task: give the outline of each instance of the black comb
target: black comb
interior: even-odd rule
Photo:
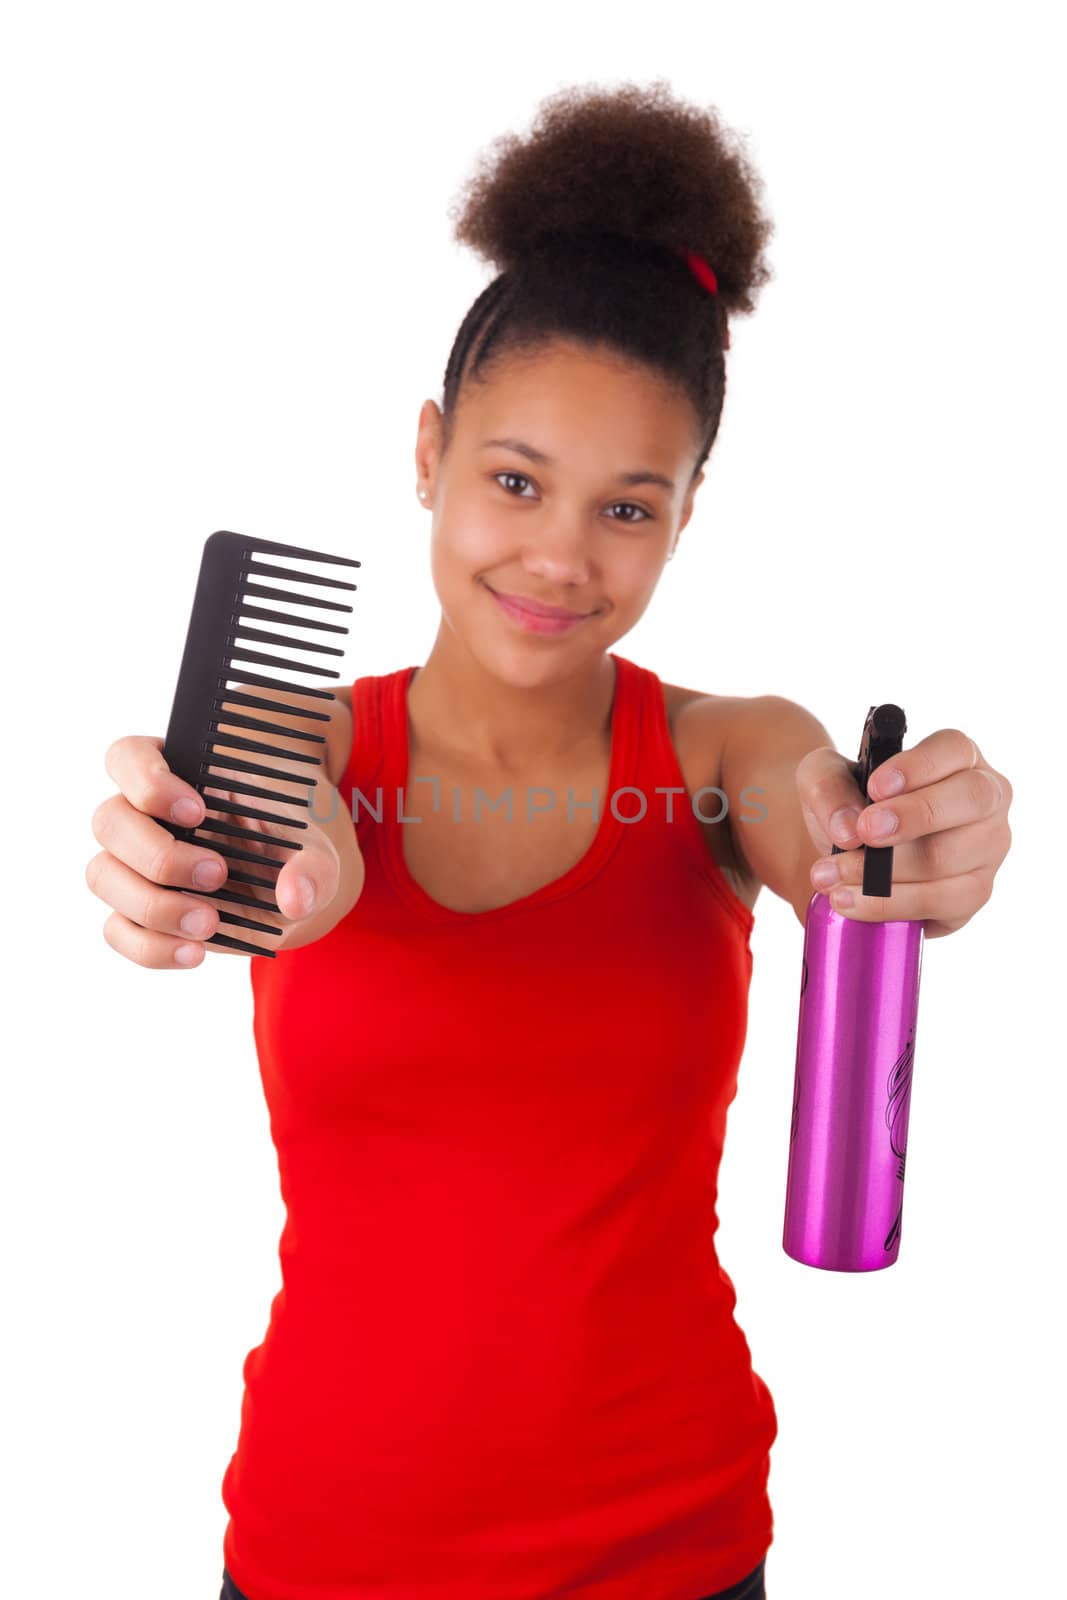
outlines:
[[[259,554],[357,568],[360,561],[220,530],[206,539],[178,680],[162,754],[170,769],[199,792],[208,810],[202,822],[191,828],[157,818],[176,838],[204,846],[236,862],[251,863],[259,873],[230,869],[224,887],[213,892],[166,884],[183,892],[261,910],[280,911],[275,901],[240,894],[229,888],[231,881],[272,890],[286,858],[275,860],[239,847],[243,836],[254,832],[237,822],[210,816],[211,811],[269,821],[293,829],[306,829],[308,823],[204,793],[210,787],[307,808],[311,802],[229,777],[211,777],[212,766],[293,784],[296,776],[268,765],[270,756],[321,765],[326,743],[324,733],[310,730],[331,720],[325,704],[337,698],[332,691],[234,667],[238,662],[326,679],[338,679],[339,671],[261,651],[260,644],[340,658],[345,652],[338,646],[269,631],[255,624],[277,623],[336,636],[348,635],[348,627],[318,616],[306,617],[264,607],[259,601],[310,608],[320,613],[352,613],[353,607],[338,600],[260,583],[260,577],[287,586],[296,583],[336,591],[355,591],[357,584],[256,559]],[[203,943],[274,958],[272,949],[217,932]],[[297,693],[310,702],[307,709],[226,686],[232,683]],[[232,706],[305,718],[311,729],[297,731],[243,712],[223,709]],[[278,937],[282,929],[217,908],[221,922]],[[284,748],[255,739],[256,731],[282,735],[294,748]],[[267,841],[272,849],[299,850],[302,844],[272,834]],[[253,759],[213,755],[216,746],[248,752]],[[219,725],[249,729],[250,736],[218,732]],[[318,781],[310,775],[304,780],[310,788]]]

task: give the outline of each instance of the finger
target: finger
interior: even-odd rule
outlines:
[[[847,847],[857,845],[856,822],[867,801],[857,782],[858,765],[830,747],[821,747],[808,753],[797,766],[797,784],[804,816],[810,833],[821,851],[829,853],[832,845]]]
[[[929,835],[894,848],[892,867],[892,884],[938,880],[1000,865],[1007,853],[1012,838],[1006,820],[976,822]],[[865,852],[860,848],[824,857],[812,862],[812,886],[825,893],[837,883],[856,885],[863,882]],[[822,874],[823,882],[815,882],[816,869]]]
[[[896,844],[995,817],[1003,808],[1003,793],[996,776],[983,766],[960,771],[910,792],[902,792],[891,800],[867,806],[857,824],[857,832],[864,843]]]
[[[92,831],[99,844],[142,876],[157,883],[194,887],[209,890],[217,889],[227,876],[227,863],[221,855],[188,842],[176,840],[168,831],[139,810],[122,794],[115,794],[100,804],[92,816]]]
[[[103,924],[104,939],[113,950],[143,967],[156,969],[187,968],[199,965],[206,957],[206,947],[202,942],[179,939],[141,927],[116,910]]]
[[[832,890],[829,897],[832,910],[853,920],[872,922],[899,921],[923,921],[925,933],[936,936],[960,928],[988,901],[992,892],[993,875],[988,869],[935,881],[893,884],[891,897],[865,896],[860,887],[845,887]]]
[[[902,793],[923,788],[940,781],[959,771],[966,771],[986,764],[974,740],[957,729],[940,729],[921,740],[913,747],[889,758],[872,773],[867,792],[873,800],[887,798],[890,794]],[[894,773],[899,773],[904,781],[896,790],[892,786]]]
[[[195,826],[204,816],[204,804],[196,790],[172,772],[162,756],[163,739],[147,736],[126,736],[114,742],[105,753],[105,770],[132,806],[143,813],[165,818],[187,827]]]
[[[301,920],[330,903],[339,890],[341,870],[339,855],[329,837],[322,834],[313,847],[306,848],[285,863],[276,880],[275,899],[282,913],[292,921]]]
[[[218,910],[202,898],[182,894],[160,887],[138,874],[120,860],[103,850],[89,862],[86,872],[86,881],[94,894],[130,921],[146,929],[167,933],[180,938],[206,939],[219,930]]]

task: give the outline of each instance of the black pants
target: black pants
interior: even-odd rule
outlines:
[[[704,1598],[704,1600],[766,1600],[764,1581],[765,1561],[761,1561],[755,1570],[737,1583]],[[223,1574],[223,1582],[219,1600],[251,1600],[236,1587],[224,1565]]]

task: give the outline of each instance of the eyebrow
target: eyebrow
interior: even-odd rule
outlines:
[[[534,447],[516,438],[506,437],[482,440],[481,448],[502,447],[514,451],[539,465],[551,467],[556,464],[552,459]],[[616,482],[632,486],[644,483],[660,485],[670,491],[674,491],[675,485],[673,480],[663,474],[647,469],[619,473]]]

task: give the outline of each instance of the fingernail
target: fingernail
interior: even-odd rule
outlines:
[[[181,966],[190,967],[199,963],[204,952],[204,946],[195,944],[181,944],[174,951],[174,961]]]
[[[212,915],[207,910],[198,909],[188,913],[181,918],[179,925],[182,931],[191,936],[200,937],[207,933],[212,921]]]
[[[843,909],[852,906],[854,899],[852,890],[848,888],[842,888],[834,891],[831,897],[831,902],[835,909]]]
[[[186,796],[173,803],[170,812],[171,819],[181,825],[186,826],[192,826],[199,822],[203,813],[201,803]]]
[[[822,861],[812,869],[812,878],[815,885],[820,889],[827,888],[839,880],[840,872],[837,863]]]
[[[312,880],[305,876],[298,876],[297,881],[298,896],[301,907],[301,915],[306,916],[313,910],[315,902],[315,886]]]
[[[830,818],[830,833],[840,844],[853,836],[855,832],[855,824],[859,816],[859,810],[854,807],[846,807],[838,810]]]
[[[195,865],[192,874],[193,882],[198,888],[209,889],[218,886],[223,880],[226,874],[226,870],[220,863],[213,861],[201,861]]]
[[[885,810],[876,810],[867,814],[865,827],[870,837],[875,838],[881,838],[887,836],[896,830],[898,823],[898,818],[894,812]]]
[[[878,769],[868,784],[868,793],[873,789],[877,798],[887,798],[901,791],[905,785],[905,779],[903,773],[898,769]]]

